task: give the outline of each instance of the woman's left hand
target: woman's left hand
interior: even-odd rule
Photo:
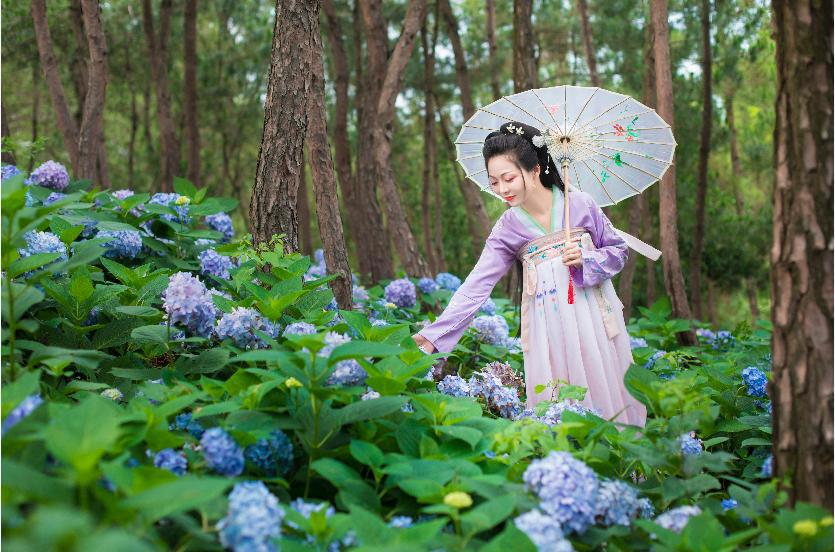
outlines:
[[[564,265],[569,266],[582,266],[583,260],[581,251],[577,241],[571,241],[569,245],[564,248],[562,257]]]

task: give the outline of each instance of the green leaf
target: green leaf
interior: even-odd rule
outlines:
[[[382,343],[366,341],[351,341],[335,348],[332,352],[328,360],[328,364],[331,365],[341,360],[352,358],[356,359],[368,357],[379,358],[400,354],[403,350],[401,347],[393,345]]]
[[[186,474],[171,482],[163,484],[123,500],[123,505],[140,511],[148,521],[154,521],[175,513],[202,507],[222,496],[228,487],[235,483],[232,479],[209,477],[200,477]]]
[[[132,340],[139,344],[167,344],[168,340],[168,330],[167,326],[157,324],[155,325],[146,325],[133,329],[130,334]]]
[[[462,528],[465,534],[471,535],[483,531],[490,529],[507,519],[514,512],[516,505],[516,498],[509,494],[484,502],[461,516]]]
[[[452,426],[434,425],[434,429],[440,433],[448,435],[454,438],[462,440],[469,444],[471,448],[474,448],[476,444],[480,441],[483,435],[479,430],[472,428],[460,426]]]
[[[12,278],[16,278],[26,272],[37,269],[54,261],[61,257],[60,253],[55,252],[53,253],[41,253],[22,258],[20,258],[12,263],[9,268],[9,276]]]
[[[400,409],[400,407],[407,401],[407,397],[398,396],[394,397],[382,397],[375,399],[354,402],[336,411],[336,415],[339,425],[345,425],[359,421],[368,420],[385,416]]]
[[[127,315],[145,318],[152,318],[160,315],[161,313],[158,309],[147,306],[142,306],[128,305],[126,306],[118,306],[113,310],[116,312],[122,313]]]
[[[133,329],[141,325],[143,321],[131,318],[126,319],[116,320],[109,323],[102,328],[96,331],[92,339],[93,347],[98,350],[102,350],[107,348],[120,346],[130,341]]]
[[[177,364],[182,367],[185,373],[195,373],[208,374],[215,373],[223,369],[227,364],[229,357],[229,350],[222,348],[215,348],[204,351],[195,357],[180,357]]]
[[[753,438],[749,438],[742,441],[741,445],[742,447],[749,446],[765,446],[772,447],[772,441],[758,437]]]
[[[237,400],[228,400],[225,401],[214,403],[194,409],[193,416],[194,419],[237,411],[241,409],[241,403]]]
[[[15,321],[20,320],[25,313],[33,306],[41,302],[44,298],[44,293],[37,289],[23,284],[13,282],[9,285],[2,285],[2,313],[3,319],[8,323],[11,318],[10,309],[13,309],[14,317]]]
[[[331,458],[321,458],[311,463],[311,469],[316,472],[329,481],[339,489],[345,482],[352,481],[362,481],[362,477],[354,469],[339,461]]]
[[[377,468],[381,466],[383,462],[383,453],[375,444],[364,441],[356,440],[352,440],[349,448],[352,455],[357,461],[365,465]]]
[[[137,278],[133,271],[115,261],[103,257],[100,262],[111,274],[125,285],[133,287],[135,283],[138,283]]]
[[[179,177],[175,176],[173,179],[173,187],[175,192],[183,196],[186,196],[190,199],[194,198],[197,192],[197,188],[189,180]]]
[[[4,494],[10,490],[19,493],[27,499],[39,499],[39,501],[46,501],[69,502],[73,500],[73,487],[66,481],[59,478],[48,476],[40,471],[32,468],[11,458],[4,458],[2,462],[2,478]]]
[[[406,479],[399,482],[398,485],[403,491],[419,500],[428,501],[434,498],[437,498],[443,495],[444,489],[443,485],[431,479]]]

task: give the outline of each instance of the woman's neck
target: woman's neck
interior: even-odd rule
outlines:
[[[553,199],[553,193],[559,193],[559,191],[550,189],[542,185],[535,187],[526,196],[526,200],[521,206],[529,213],[535,216],[539,216],[546,217],[551,210]]]

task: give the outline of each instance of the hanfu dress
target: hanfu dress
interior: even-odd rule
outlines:
[[[562,262],[564,207],[564,194],[555,189],[552,194],[551,227],[546,231],[521,207],[513,207],[504,212],[492,229],[478,262],[451,299],[446,309],[434,322],[425,326],[419,333],[434,345],[437,352],[448,353],[452,350],[498,281],[518,258],[523,264],[523,291],[521,307],[521,342],[523,354],[528,408],[550,397],[550,388],[538,394],[534,391],[537,385],[559,380],[588,388],[583,405],[599,410],[604,418],[643,427],[646,419],[646,408],[628,393],[624,385],[624,374],[633,361],[630,344],[623,316],[623,308],[610,279],[623,268],[631,245],[637,240],[614,228],[590,194],[573,190],[569,193],[572,239],[579,239],[583,264],[572,268],[574,304],[567,303],[569,270]],[[624,236],[631,238],[628,244]]]

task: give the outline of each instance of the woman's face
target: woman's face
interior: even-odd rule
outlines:
[[[489,182],[492,191],[500,195],[509,206],[524,205],[528,191],[525,184],[534,185],[540,167],[535,166],[532,172],[520,170],[508,155],[498,155],[491,158],[487,165]]]

